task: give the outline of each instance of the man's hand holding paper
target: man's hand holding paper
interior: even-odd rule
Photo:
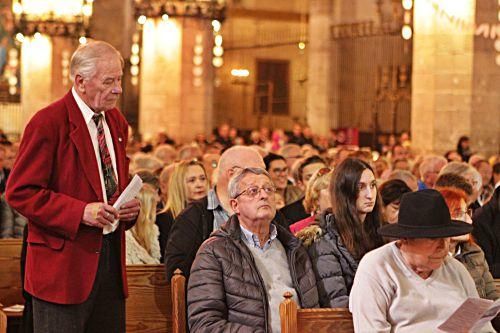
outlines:
[[[139,213],[140,209],[140,201],[137,199],[132,199],[121,206],[119,212],[119,220],[128,222],[133,220],[136,219]]]

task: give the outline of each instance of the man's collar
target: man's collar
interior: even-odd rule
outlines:
[[[86,124],[90,124],[88,123],[92,121],[92,118],[95,114],[95,112],[91,110],[89,106],[83,101],[76,91],[74,87],[72,87],[71,91],[74,98],[84,118]],[[104,117],[104,112],[102,112],[103,115]]]
[[[269,239],[264,246],[260,247],[260,241],[257,235],[246,229],[240,222],[240,226],[242,233],[242,238],[249,244],[255,247],[265,250],[277,236],[277,230],[276,226],[272,223],[271,222],[269,231],[270,235]]]
[[[222,207],[216,193],[215,188],[214,189],[210,189],[208,192],[207,197],[208,202],[207,207],[208,210],[214,210],[218,208],[219,207],[223,208]]]

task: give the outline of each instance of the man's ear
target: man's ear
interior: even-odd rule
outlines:
[[[81,93],[84,93],[85,91],[85,81],[83,77],[79,74],[78,73],[75,77],[74,81],[74,85],[76,90]]]
[[[229,201],[232,211],[236,214],[240,213],[239,212],[238,207],[238,203],[236,199],[230,199],[230,203]]]

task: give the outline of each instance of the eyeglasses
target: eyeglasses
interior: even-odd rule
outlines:
[[[457,213],[456,216],[458,215],[462,217],[463,217],[467,216],[472,217],[473,211],[473,209],[472,208],[468,208],[468,209],[464,211],[460,210],[457,210],[456,213]]]
[[[252,199],[256,197],[260,192],[262,189],[268,195],[274,194],[276,192],[276,188],[274,186],[270,185],[265,185],[261,187],[255,186],[251,186],[247,188],[235,196],[234,199],[235,199],[244,194],[248,196],[248,197]]]

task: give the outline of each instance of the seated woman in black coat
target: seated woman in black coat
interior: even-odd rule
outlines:
[[[347,158],[333,172],[329,187],[332,202],[333,212],[326,211],[321,214],[318,223],[304,229],[297,234],[303,241],[308,250],[316,277],[321,307],[347,307],[351,288],[360,259],[368,252],[382,245],[384,240],[376,232],[381,223],[381,219],[376,181],[373,171],[369,164],[361,160],[353,158]]]

